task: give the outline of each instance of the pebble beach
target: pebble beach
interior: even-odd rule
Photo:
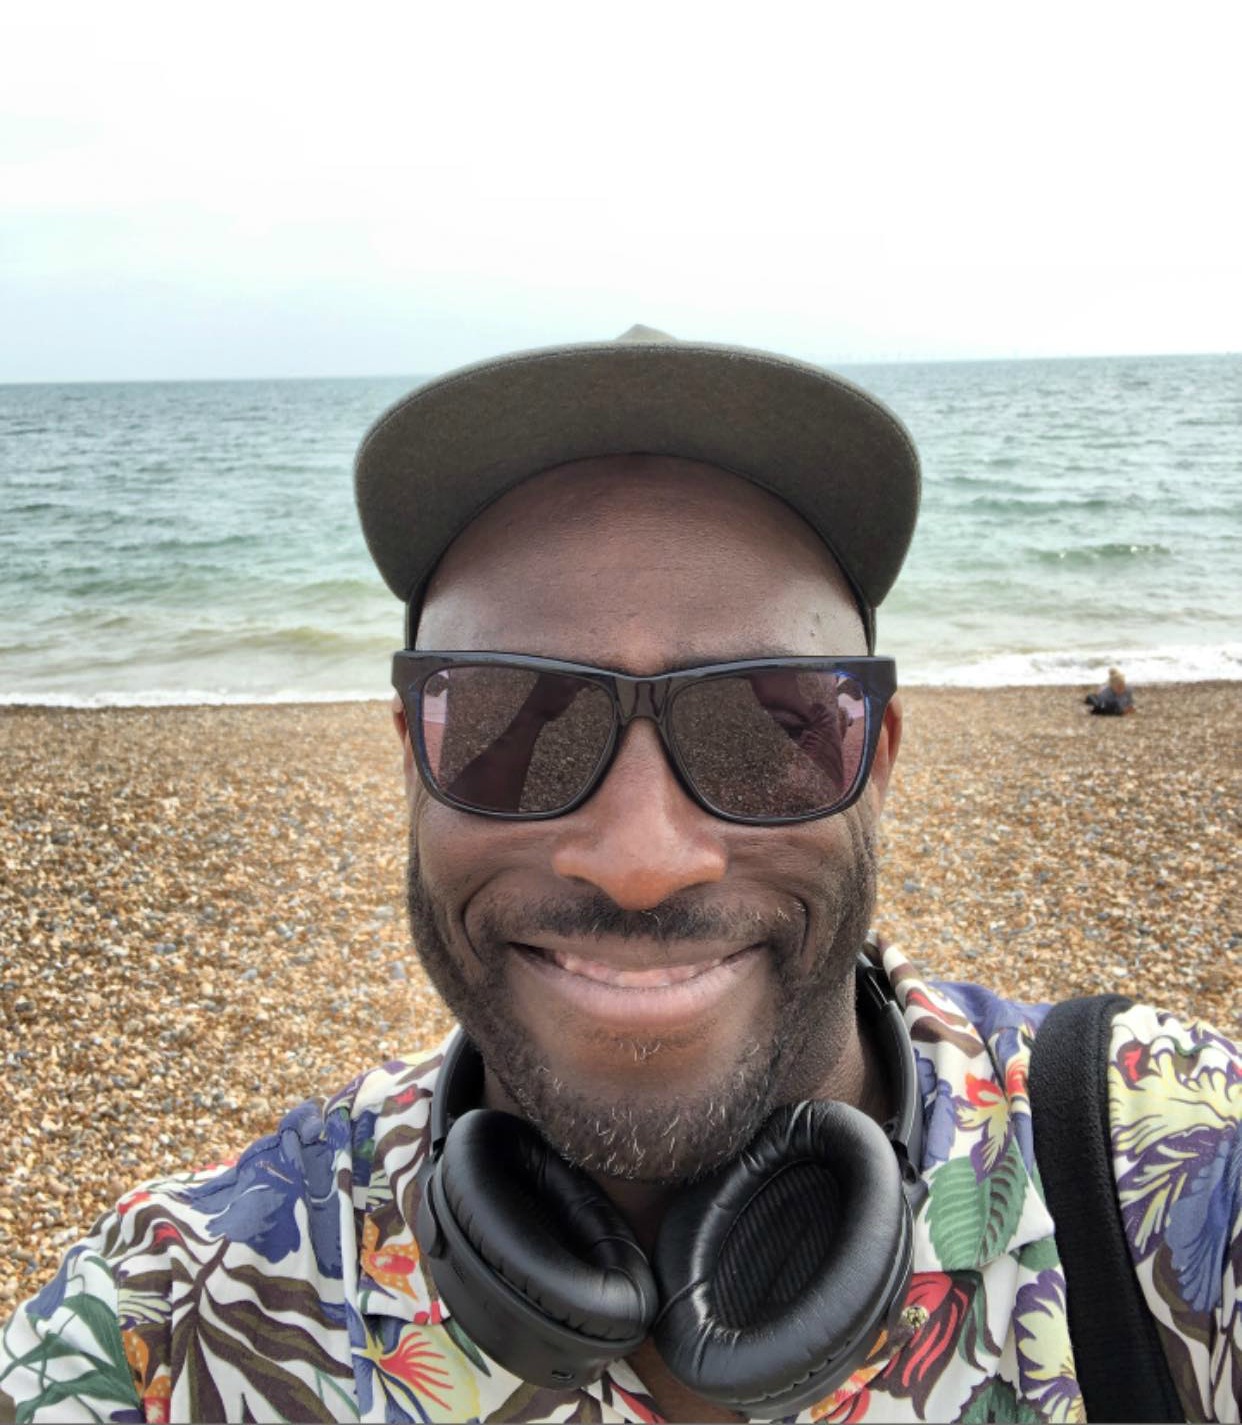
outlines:
[[[71,710],[37,707],[0,708],[0,1035],[4,1065],[0,1120],[0,1319],[51,1276],[63,1252],[116,1197],[145,1178],[233,1156],[301,1098],[338,1088],[363,1069],[436,1043],[451,1022],[422,975],[404,923],[404,801],[398,751],[385,702]],[[1028,1001],[1118,990],[1239,1033],[1242,966],[1238,868],[1242,683],[1198,683],[1137,689],[1138,715],[1121,719],[1087,717],[1078,687],[906,691],[906,732],[884,822],[878,928],[935,976],[976,980]]]

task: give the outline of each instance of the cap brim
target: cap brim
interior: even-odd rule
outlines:
[[[852,384],[818,367],[767,353],[726,346],[670,341],[573,345],[518,353],[461,369],[416,389],[384,414],[366,434],[356,460],[356,495],[365,538],[384,581],[405,602],[422,589],[448,545],[480,512],[507,490],[541,470],[587,457],[636,452],[684,457],[722,466],[773,492],[804,517],[830,548],[863,601],[874,610],[897,576],[913,534],[920,491],[918,456],[906,429],[885,406]]]

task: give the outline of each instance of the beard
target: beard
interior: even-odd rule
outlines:
[[[451,947],[448,916],[423,879],[414,834],[410,836],[406,903],[414,942],[425,971],[501,1085],[526,1118],[567,1162],[586,1172],[659,1185],[685,1184],[736,1157],[777,1107],[812,1096],[834,1067],[854,1022],[854,965],[873,916],[876,877],[873,827],[856,807],[841,816],[848,829],[848,848],[826,865],[815,918],[823,928],[815,945],[806,944],[806,920],[783,915],[760,917],[739,909],[705,904],[692,895],[673,896],[652,911],[626,912],[601,893],[521,905],[492,905],[480,918],[468,947],[481,970],[468,975]],[[527,941],[539,929],[588,940],[601,934],[673,945],[684,941],[737,939],[741,930],[772,958],[776,995],[772,1021],[741,1044],[733,1062],[722,1066],[714,1080],[689,1094],[671,1084],[667,1091],[607,1099],[579,1090],[559,1077],[513,1017],[507,1013],[506,964],[513,941]],[[659,1041],[633,1041],[636,1060],[659,1052]]]

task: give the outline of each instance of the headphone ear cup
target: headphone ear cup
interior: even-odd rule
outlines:
[[[555,1389],[571,1389],[595,1379],[611,1361],[631,1353],[647,1335],[658,1307],[655,1281],[645,1255],[616,1209],[585,1175],[569,1167],[528,1124],[506,1113],[476,1109],[455,1120],[438,1162],[427,1179],[418,1215],[418,1239],[441,1297],[468,1334],[496,1360],[523,1379]]]
[[[763,1416],[791,1414],[825,1397],[863,1361],[875,1338],[904,1300],[912,1262],[912,1221],[897,1159],[881,1127],[860,1111],[839,1102],[809,1102],[777,1111],[738,1159],[685,1191],[672,1205],[661,1227],[654,1264],[664,1307],[652,1334],[665,1363],[683,1384],[714,1402]]]

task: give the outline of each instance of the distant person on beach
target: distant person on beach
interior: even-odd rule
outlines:
[[[972,984],[939,982],[872,934],[879,821],[903,734],[895,663],[877,652],[876,611],[897,577],[915,527],[920,468],[909,434],[882,402],[828,372],[773,354],[689,342],[637,327],[618,340],[506,356],[428,382],[376,421],[357,456],[357,502],[372,557],[407,611],[392,708],[408,793],[408,910],[419,957],[460,1026],[424,1057],[383,1064],[327,1099],[303,1102],[234,1161],[136,1186],[66,1254],[60,1271],[0,1332],[0,1412],[28,1420],[926,1420],[1237,1419],[1242,1365],[1242,1054],[1215,1030],[1118,997],[1032,1007]]]
[[[1127,687],[1125,676],[1119,669],[1113,667],[1108,670],[1108,681],[1095,692],[1087,695],[1084,700],[1093,715],[1125,715],[1135,712],[1134,703],[1132,694]]]

